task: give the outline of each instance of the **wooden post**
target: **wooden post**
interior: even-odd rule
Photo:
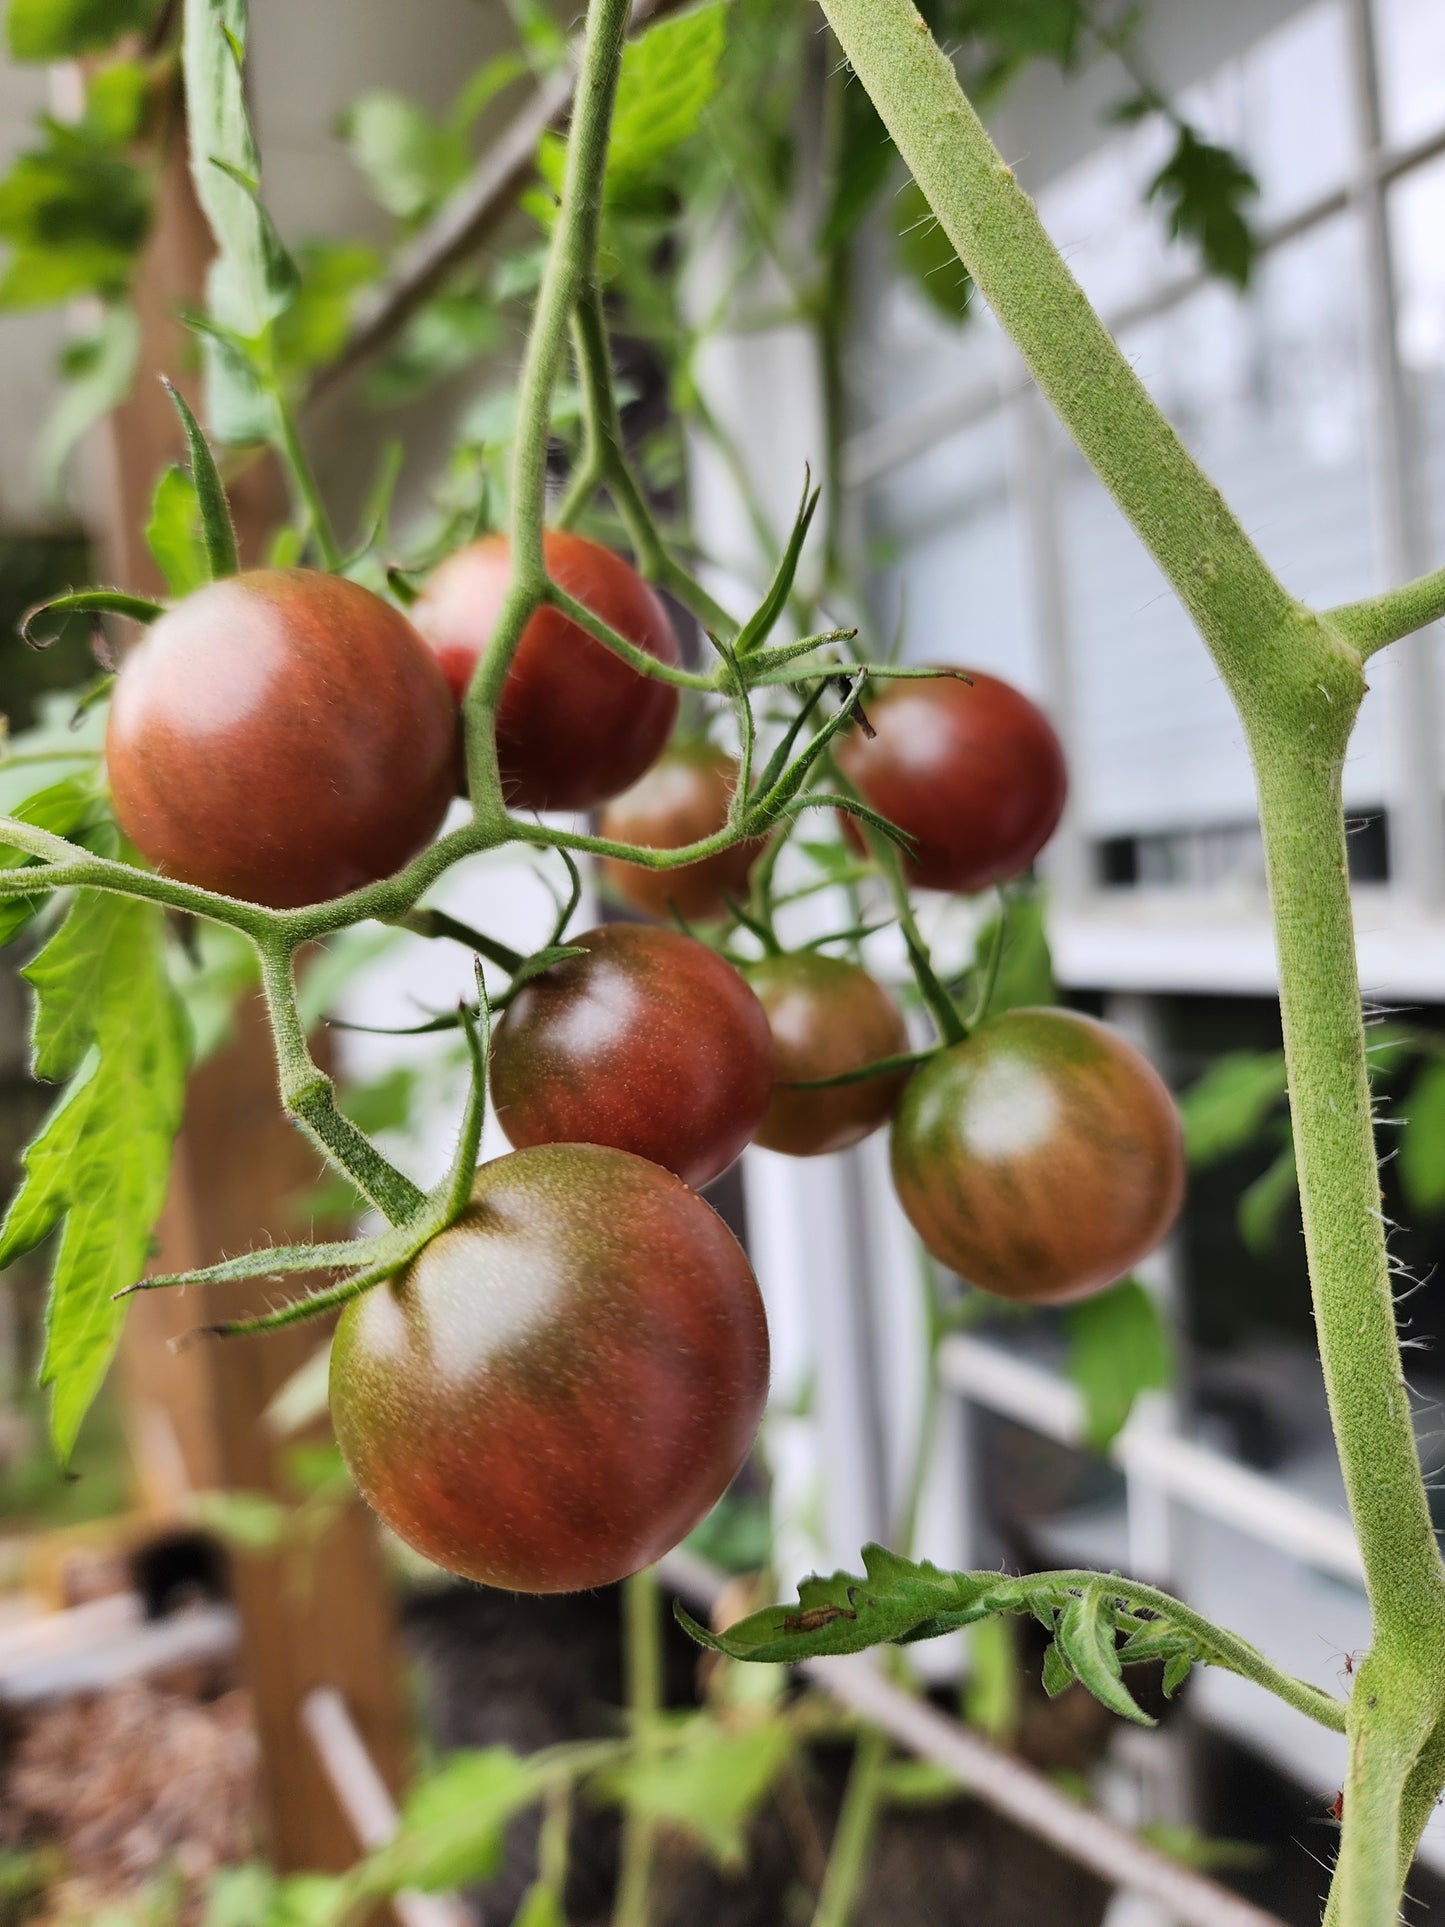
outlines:
[[[307,1693],[324,1685],[337,1690],[392,1792],[402,1783],[406,1739],[402,1671],[388,1582],[373,1521],[358,1501],[347,1507],[299,1575],[295,1559],[247,1554],[233,1560],[247,1679],[253,1695],[262,1759],[262,1825],[269,1853],[279,1870],[342,1870],[356,1859],[357,1845],[301,1723]],[[123,1389],[152,1505],[163,1510],[182,1488],[234,1488],[286,1496],[278,1449],[262,1417],[270,1398],[325,1337],[313,1324],[259,1340],[202,1343],[178,1352],[168,1343],[182,1331],[240,1309],[241,1292],[153,1294],[132,1302],[122,1349]],[[247,1248],[267,1236],[296,1237],[283,1215],[286,1200],[317,1179],[317,1158],[290,1126],[279,1104],[270,1038],[258,999],[240,1009],[235,1040],[201,1069],[192,1082],[163,1224],[158,1269],[187,1269]],[[141,537],[154,484],[166,463],[183,455],[183,437],[157,377],[188,387],[197,360],[192,339],[176,318],[178,308],[199,303],[212,242],[190,182],[177,113],[160,182],[157,221],[137,278],[136,303],[141,326],[140,370],[135,390],[98,438],[107,468],[105,558],[108,577],[141,594],[165,590]],[[232,501],[243,556],[255,561],[283,506],[275,467],[266,461],[250,467]]]

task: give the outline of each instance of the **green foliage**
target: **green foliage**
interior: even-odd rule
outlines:
[[[483,354],[499,344],[501,331],[497,306],[479,287],[455,285],[423,304],[408,322],[367,383],[367,395],[374,406],[385,408],[404,404],[429,390],[436,383],[469,367]]]
[[[103,806],[90,779],[69,776],[34,793],[11,812],[22,822],[73,840],[88,840],[92,832],[101,830],[107,821]],[[24,931],[50,900],[45,895],[0,899],[0,945],[11,943]],[[37,861],[17,849],[0,847],[0,870],[35,867]]]
[[[1400,1140],[1399,1169],[1401,1185],[1412,1208],[1425,1214],[1445,1210],[1445,1061],[1433,1061],[1422,1068],[1416,1078],[1408,1100],[1407,1123]]]
[[[425,219],[466,176],[470,153],[462,131],[434,118],[416,103],[393,91],[375,89],[365,93],[348,109],[340,129],[352,158],[380,206],[404,224],[414,225]]]
[[[1012,886],[1001,909],[983,925],[976,940],[975,959],[966,990],[977,1001],[987,979],[1002,917],[1002,945],[984,1015],[993,1018],[1011,1009],[1053,1005],[1058,1000],[1046,925],[1046,900],[1043,891],[1031,885]]]
[[[32,1059],[38,1078],[69,1082],[24,1155],[25,1177],[0,1229],[0,1270],[63,1224],[55,1256],[41,1381],[52,1391],[51,1426],[58,1453],[65,1460],[112,1356],[123,1314],[112,1295],[140,1277],[165,1193],[172,1143],[182,1112],[188,1054],[184,1014],[165,973],[163,912],[154,905],[112,894],[79,897],[57,932],[24,972],[37,997]]]
[[[656,1748],[636,1751],[597,1778],[598,1789],[639,1816],[687,1833],[724,1869],[738,1870],[744,1864],[748,1826],[791,1758],[795,1738],[782,1720],[764,1718],[744,1724],[726,1725],[704,1712],[670,1722]]]
[[[1248,1248],[1259,1257],[1266,1253],[1277,1235],[1282,1215],[1298,1195],[1298,1180],[1293,1142],[1288,1140],[1272,1163],[1242,1194],[1237,1209],[1237,1222],[1241,1237]]]
[[[840,111],[842,124],[838,136],[835,169],[828,206],[818,238],[819,250],[827,256],[848,244],[880,194],[897,162],[896,150],[865,89],[851,81],[843,90]]]
[[[301,244],[295,255],[299,280],[294,300],[274,324],[273,343],[277,366],[292,385],[339,354],[348,337],[358,295],[375,281],[382,267],[379,251],[365,243],[314,239]]]
[[[716,94],[728,22],[728,0],[706,0],[703,4],[657,23],[626,45],[618,87],[607,167],[606,192],[609,198],[623,199],[649,183],[663,162],[699,130],[704,112]]]
[[[135,255],[149,230],[152,198],[146,178],[105,140],[96,137],[85,125],[66,125],[47,117],[41,121],[43,144],[22,154],[0,184],[0,237],[12,250],[0,283],[0,309],[50,305],[86,294],[113,296],[126,288]]]
[[[1183,1097],[1180,1104],[1188,1156],[1192,1163],[1205,1167],[1253,1143],[1266,1121],[1285,1101],[1287,1085],[1283,1052],[1239,1051],[1220,1057]]]
[[[9,0],[7,31],[11,57],[21,62],[48,62],[64,60],[106,48],[127,32],[143,32],[150,26],[158,10],[160,0]]]
[[[972,295],[973,283],[916,182],[908,181],[893,200],[899,264],[938,314],[955,324],[966,320]]]
[[[163,472],[155,488],[150,519],[145,530],[146,543],[172,594],[181,599],[210,579],[196,490],[189,474],[175,463]]]
[[[1103,1453],[1123,1429],[1139,1393],[1166,1388],[1173,1375],[1173,1360],[1166,1328],[1154,1298],[1137,1280],[1127,1279],[1109,1291],[1068,1307],[1065,1314],[1069,1343],[1066,1373],[1084,1397],[1084,1440],[1094,1450]]]
[[[124,400],[134,382],[139,349],[139,324],[131,307],[115,302],[104,309],[98,326],[92,332],[67,343],[59,355],[59,367],[65,384],[45,424],[36,451],[36,464],[42,489],[49,498],[57,496],[66,466],[90,428]]]
[[[500,1864],[506,1827],[515,1815],[537,1802],[565,1768],[566,1752],[521,1758],[502,1746],[453,1755],[434,1773],[414,1786],[405,1800],[398,1829],[392,1840],[372,1854],[348,1883],[357,1898],[379,1896],[404,1888],[432,1891],[464,1886],[491,1876]]]
[[[1233,151],[1204,140],[1186,123],[1179,123],[1174,151],[1146,190],[1148,200],[1160,200],[1167,209],[1169,231],[1173,237],[1196,241],[1208,270],[1242,288],[1250,281],[1257,245],[1245,209],[1260,191],[1255,176]]]

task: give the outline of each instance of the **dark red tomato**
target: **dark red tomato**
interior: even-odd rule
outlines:
[[[571,620],[549,606],[528,621],[503,689],[497,725],[498,752],[506,800],[517,809],[585,810],[621,793],[653,763],[673,730],[678,708],[677,688],[641,674]],[[430,643],[459,702],[495,626],[511,577],[508,544],[502,536],[486,536],[455,553],[435,570],[410,615]],[[678,642],[661,602],[630,564],[609,550],[576,534],[553,530],[545,536],[545,558],[551,579],[619,634],[665,664],[679,664]]]
[[[580,1590],[612,1583],[656,1561],[699,1523],[725,1491],[751,1447],[765,1402],[769,1367],[768,1329],[756,1281],[736,1240],[709,1206],[657,1165],[609,1148],[573,1144],[518,1151],[479,1168],[467,1212],[393,1279],[349,1304],[338,1325],[331,1360],[331,1408],[338,1442],[360,1491],[389,1527],[421,1554],[453,1573],[492,1586],[535,1593]]]
[[[1010,1010],[924,1064],[911,1078],[900,1103],[892,1133],[892,1175],[904,1210],[928,1251],[972,1285],[1014,1300],[1049,1304],[1084,1296],[1112,1284],[1163,1240],[1180,1210],[1185,1178],[1181,1128],[1172,1095],[1147,1060],[1115,1031],[1088,1017],[1061,1009]]]
[[[814,1156],[843,1149],[867,1137],[892,1114],[908,1076],[905,1071],[818,1091],[787,1089],[788,1084],[837,1075],[909,1050],[908,1034],[900,1011],[882,987],[856,964],[810,951],[763,958],[744,973],[767,1014],[775,1045],[777,1085],[766,1116],[754,1139],[759,1145],[794,1156]]]
[[[848,734],[836,752],[839,765],[867,802],[914,838],[913,855],[904,864],[912,884],[968,894],[1024,873],[1055,831],[1065,803],[1068,777],[1061,743],[1042,709],[1008,683],[977,670],[970,685],[953,677],[889,682],[870,701],[867,712],[877,734],[870,740],[857,730]],[[853,819],[844,816],[845,831],[859,849],[865,846]]]
[[[499,1120],[513,1146],[586,1142],[628,1150],[672,1170],[688,1184],[700,1188],[730,1166],[752,1138],[769,1105],[774,1078],[772,1037],[762,1007],[737,970],[705,945],[674,930],[616,923],[571,939],[588,953],[558,963],[523,988],[496,1028],[491,1059],[491,1092]]]
[[[436,662],[406,618],[367,589],[337,576],[299,569],[253,571],[208,584],[161,617],[125,659],[115,686],[105,753],[117,817],[133,844],[156,867],[187,882],[275,907],[289,907],[332,898],[386,876],[410,859],[435,834],[455,790],[459,740],[458,712]]]
[[[723,827],[739,775],[737,760],[707,740],[692,739],[672,745],[642,778],[602,812],[599,834],[608,839],[654,849],[674,849],[712,835]],[[763,839],[747,839],[717,854],[674,870],[660,871],[605,858],[602,872],[620,897],[633,906],[665,920],[674,908],[686,921],[707,920],[725,915],[727,898],[746,898],[750,869],[763,848]]]

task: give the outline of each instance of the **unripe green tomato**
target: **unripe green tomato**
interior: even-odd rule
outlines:
[[[1162,1241],[1175,1221],[1184,1195],[1185,1169],[1180,1120],[1170,1092],[1146,1059],[1116,1031],[1086,1016],[1062,1009],[1017,1009],[1004,1013],[928,1061],[911,1077],[895,1116],[891,1144],[893,1181],[904,1210],[927,1250],[970,1284],[1012,1300],[1049,1304],[1087,1296],[1117,1281]]]
[[[514,1153],[479,1168],[468,1209],[398,1275],[348,1304],[337,1327],[331,1362],[331,1407],[338,1442],[362,1496],[401,1539],[447,1571],[491,1586],[533,1593],[581,1590],[613,1583],[654,1562],[690,1532],[722,1496],[750,1450],[765,1403],[769,1365],[767,1326],[758,1287],[741,1248],[716,1213],[669,1172],[627,1153],[591,1145],[555,1145]]]
[[[766,957],[746,967],[744,974],[767,1014],[776,1053],[776,1083],[770,1107],[754,1138],[758,1145],[794,1156],[813,1156],[840,1150],[862,1141],[890,1117],[907,1080],[906,1070],[819,1090],[789,1089],[788,1085],[832,1077],[908,1051],[909,1039],[902,1015],[885,990],[857,964],[815,952],[805,951]]]

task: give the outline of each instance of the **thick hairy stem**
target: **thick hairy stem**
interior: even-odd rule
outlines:
[[[1365,657],[1428,625],[1445,618],[1445,567],[1383,594],[1329,610],[1325,620]]]
[[[545,595],[547,584],[543,542],[551,397],[565,353],[570,319],[595,258],[612,111],[631,0],[590,0],[565,164],[561,204],[533,314],[518,384],[518,426],[512,454],[509,534],[513,581],[490,641],[478,665],[464,703],[468,773],[473,802],[479,816],[499,808],[502,794],[495,747],[496,718],[506,674],[526,623]]]
[[[1385,1647],[1378,1645],[1357,1670],[1350,1710],[1350,1757],[1342,1797],[1340,1848],[1325,1921],[1348,1927],[1357,1922],[1384,1923],[1398,1919],[1401,1891],[1419,1831],[1406,1822],[1405,1798],[1435,1719],[1414,1673],[1396,1666]]]
[[[426,1205],[425,1194],[387,1161],[366,1136],[338,1110],[334,1084],[315,1063],[308,1047],[297,1003],[292,953],[265,949],[260,953],[263,984],[276,1047],[281,1095],[285,1107],[325,1156],[347,1173],[359,1190],[395,1225],[415,1218]]]

